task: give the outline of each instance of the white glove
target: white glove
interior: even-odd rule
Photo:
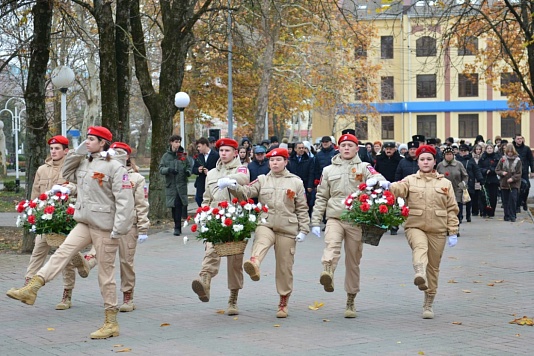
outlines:
[[[306,236],[307,235],[302,232],[299,232],[299,233],[295,238],[296,241],[299,242],[303,242],[305,240]]]
[[[319,238],[321,238],[321,228],[319,226],[316,226],[312,227],[312,233],[314,234]]]
[[[86,145],[86,140],[82,141],[79,146],[75,149],[75,153],[81,155],[86,155],[88,153]]]
[[[110,238],[113,239],[121,237],[115,232],[113,230],[110,235]]]
[[[148,238],[149,237],[145,234],[141,235],[139,235],[137,241],[137,242],[141,244],[141,243],[145,242]]]
[[[64,188],[60,185],[56,185],[58,184],[52,186],[51,191],[53,193],[62,192],[62,188]]]
[[[367,178],[366,185],[369,187],[373,187],[377,184],[377,180],[374,178],[369,178],[368,180]]]
[[[457,235],[452,235],[448,237],[448,243],[449,247],[454,247],[457,243]]]
[[[219,179],[217,184],[219,189],[222,190],[225,188],[234,189],[237,187],[237,181],[234,179],[232,179],[224,177]]]
[[[100,152],[101,156],[105,158],[106,157],[108,156],[106,155],[113,156],[117,153],[116,152],[115,150],[110,148],[110,149],[107,150],[109,151],[102,151]]]
[[[391,182],[390,182],[386,180],[387,181],[380,181],[379,183],[381,187],[385,190],[388,190],[391,185]]]

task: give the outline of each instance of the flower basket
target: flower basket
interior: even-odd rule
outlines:
[[[367,244],[369,244],[374,246],[378,246],[381,238],[383,234],[388,230],[383,228],[372,225],[362,224],[358,226],[360,226],[362,230],[362,241]]]
[[[244,240],[240,241],[236,241],[224,243],[220,243],[212,244],[217,254],[221,257],[233,255],[238,255],[243,254],[246,248],[248,240]]]
[[[45,236],[47,244],[51,247],[59,247],[65,240],[67,236],[63,234],[55,233],[47,233]]]

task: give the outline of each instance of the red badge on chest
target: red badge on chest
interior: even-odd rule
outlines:
[[[378,172],[370,165],[368,165],[367,168],[370,173],[374,175],[374,174],[378,174]]]

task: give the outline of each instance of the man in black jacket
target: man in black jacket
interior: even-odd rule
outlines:
[[[309,156],[306,152],[303,142],[298,142],[293,145],[295,145],[295,149],[289,160],[288,170],[292,173],[300,177],[303,182],[306,193],[310,217],[312,211],[313,201],[314,173],[314,158]]]
[[[193,174],[197,175],[194,185],[196,189],[195,200],[200,208],[203,199],[203,195],[205,191],[205,182],[208,171],[215,168],[217,162],[219,158],[219,154],[215,149],[211,149],[209,140],[203,137],[202,137],[196,141],[196,146],[199,153],[194,158],[194,163],[192,171]]]
[[[408,151],[406,154],[404,159],[400,161],[395,174],[395,181],[399,181],[403,179],[409,175],[417,173],[419,169],[416,155],[416,151],[419,146],[419,142],[410,141],[407,145],[408,145]]]
[[[471,215],[473,210],[472,205],[474,204],[478,204],[478,196],[475,200],[475,183],[478,182],[484,185],[484,179],[482,174],[478,165],[472,157],[471,153],[469,151],[469,147],[465,144],[461,144],[459,148],[459,155],[455,157],[459,162],[463,164],[468,174],[468,191],[471,198],[470,202],[463,204],[458,204],[460,208],[460,216],[463,217],[463,205],[467,206],[466,207],[466,221],[471,223]],[[475,211],[479,211],[476,208]]]
[[[321,178],[322,172],[325,167],[330,165],[332,158],[339,152],[333,147],[332,140],[330,136],[323,136],[321,140],[321,148],[319,152],[315,156],[315,167],[314,176],[315,186],[318,185],[319,179]]]
[[[528,209],[527,200],[529,195],[530,183],[529,178],[534,175],[534,160],[532,152],[529,146],[524,145],[524,137],[520,134],[516,134],[514,138],[513,144],[517,152],[522,164],[522,185],[519,196],[517,202],[517,212],[520,212],[521,205],[526,212]],[[531,173],[529,175],[529,168]]]

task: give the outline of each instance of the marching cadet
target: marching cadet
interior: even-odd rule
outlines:
[[[75,194],[75,184],[70,184],[62,177],[61,172],[65,161],[65,157],[69,150],[68,146],[69,142],[66,137],[58,135],[48,140],[50,155],[42,166],[39,167],[36,173],[33,185],[30,199],[33,200],[41,194],[49,190],[60,191],[70,194]],[[72,291],[75,285],[75,270],[77,267],[79,275],[83,278],[88,277],[88,266],[84,261],[81,253],[77,253],[62,271],[64,288],[62,299],[56,306],[56,310],[63,310],[71,308]],[[45,235],[35,235],[35,243],[25,277],[25,286],[44,265],[50,250],[50,246],[47,243]]]
[[[440,263],[446,241],[453,248],[457,243],[457,238],[459,221],[457,216],[459,208],[456,202],[453,184],[441,174],[434,169],[437,154],[435,148],[428,145],[423,145],[418,148],[416,153],[419,169],[417,173],[408,176],[401,181],[391,184],[390,190],[397,197],[405,198],[410,211],[404,227],[407,240],[412,250],[412,260],[415,273],[414,283],[420,290],[425,292],[422,319],[431,319],[435,316],[432,307],[437,290]]]
[[[110,147],[115,150],[120,149],[126,151],[126,166],[128,170],[129,179],[131,183],[135,206],[135,213],[132,218],[132,227],[126,236],[120,239],[119,244],[120,273],[121,283],[121,291],[123,294],[123,303],[118,310],[121,312],[130,312],[136,309],[134,302],[134,290],[136,277],[134,266],[134,259],[137,243],[142,243],[147,240],[148,236],[147,234],[150,223],[148,216],[149,207],[147,190],[145,178],[140,174],[137,166],[131,161],[130,157],[132,150],[128,144],[121,142],[114,142]],[[91,251],[84,256],[88,263],[91,269],[96,265],[96,251],[94,246]]]
[[[360,227],[339,219],[346,208],[344,202],[347,197],[358,190],[358,186],[363,182],[373,186],[379,181],[383,188],[387,188],[389,182],[368,163],[362,162],[357,153],[359,148],[356,136],[349,134],[345,134],[338,139],[339,153],[332,158],[332,164],[326,167],[323,171],[320,183],[317,189],[317,195],[311,221],[312,231],[317,237],[321,236],[320,224],[324,213],[326,213],[325,246],[322,258],[322,262],[324,269],[320,277],[320,283],[324,286],[324,290],[328,292],[334,292],[334,272],[340,258],[342,241],[344,240],[346,273],[345,280],[345,289],[347,293],[347,300],[345,318],[356,318],[354,299],[360,288],[360,270],[359,266],[363,251],[362,232]]]
[[[35,303],[38,290],[48,282],[54,279],[57,275],[69,262],[74,255],[91,243],[95,246],[99,272],[98,280],[105,307],[105,321],[102,327],[89,335],[93,339],[103,339],[119,335],[119,327],[116,316],[118,312],[114,264],[120,239],[130,231],[134,212],[134,201],[128,174],[126,169],[120,162],[121,157],[115,155],[114,160],[108,153],[112,138],[111,132],[105,127],[97,126],[88,128],[87,139],[73,152],[68,152],[62,172],[64,178],[77,184],[77,199],[74,216],[77,224],[47,263],[30,281],[25,287],[8,291],[7,296],[30,305]]]
[[[207,174],[206,181],[206,189],[203,196],[202,206],[207,206],[216,207],[219,202],[231,200],[231,196],[226,185],[222,184],[225,180],[220,180],[220,178],[233,179],[240,185],[244,185],[250,183],[249,172],[247,167],[241,164],[239,156],[237,154],[238,144],[235,140],[228,138],[222,138],[217,141],[215,146],[219,153],[219,159],[215,168],[210,170]],[[221,260],[211,243],[206,243],[205,252],[199,277],[192,282],[192,288],[202,302],[208,302],[210,298],[210,289],[211,279],[217,275],[220,267]],[[237,255],[227,256],[228,286],[231,292],[228,303],[228,315],[236,315],[239,313],[237,305],[238,291],[243,288],[243,254]]]
[[[284,148],[277,148],[270,151],[266,156],[269,160],[270,172],[266,175],[261,175],[247,186],[233,186],[234,180],[225,180],[230,189],[236,189],[239,198],[257,197],[259,202],[269,207],[268,215],[265,222],[260,222],[256,228],[251,258],[244,263],[244,269],[254,282],[260,280],[260,266],[270,247],[275,246],[276,270],[276,285],[280,300],[276,317],[281,318],[286,318],[288,314],[287,304],[293,289],[293,267],[296,242],[303,242],[309,231],[309,218],[306,194],[302,180],[297,176],[289,172],[286,168],[289,156],[288,150]],[[222,182],[218,185],[225,187]]]

